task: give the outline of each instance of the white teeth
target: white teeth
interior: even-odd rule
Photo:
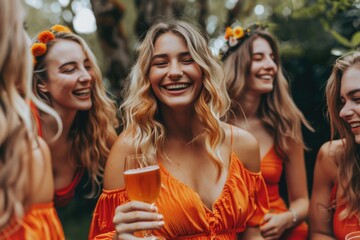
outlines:
[[[166,86],[164,87],[169,90],[174,90],[183,89],[187,87],[189,85],[185,84],[175,84]]]
[[[263,79],[270,80],[274,78],[270,75],[264,75],[260,77]]]
[[[90,91],[90,89],[84,89],[80,90],[73,92],[77,95],[81,95],[88,94]]]
[[[360,126],[360,123],[358,122],[356,123],[352,123],[350,124],[352,128],[355,128]]]

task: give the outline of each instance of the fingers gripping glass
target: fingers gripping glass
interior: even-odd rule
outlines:
[[[127,156],[126,155],[125,161],[124,172],[125,186],[127,193],[131,200],[142,201],[150,204],[154,204],[159,194],[161,186],[160,169],[155,156],[148,154],[136,154]],[[154,239],[160,239],[155,237],[150,231],[146,230],[144,232],[144,237],[154,237]]]

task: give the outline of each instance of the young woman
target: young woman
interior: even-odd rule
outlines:
[[[192,25],[182,21],[166,21],[153,25],[138,49],[138,58],[132,72],[126,98],[122,106],[124,129],[111,150],[105,170],[104,181],[104,189],[94,213],[89,239],[140,239],[133,236],[134,231],[145,230],[153,230],[154,235],[170,239],[234,239],[238,235],[245,239],[262,239],[259,228],[263,216],[268,210],[268,202],[264,182],[259,170],[259,150],[255,138],[248,132],[219,121],[228,109],[229,101],[221,68],[210,52],[204,33]],[[136,153],[156,154],[160,167],[162,186],[155,206],[140,201],[130,201],[124,186],[124,161],[126,156]]]
[[[55,25],[51,29],[40,32],[33,42],[31,49],[34,59],[33,90],[38,99],[50,106],[60,115],[63,125],[63,130],[59,138],[54,141],[50,140],[55,130],[54,121],[46,114],[40,111],[38,115],[40,124],[39,129],[40,134],[49,145],[52,158],[55,183],[55,206],[64,206],[70,202],[74,196],[76,187],[81,190],[84,186],[78,184],[83,178],[91,183],[91,191],[87,194],[91,197],[96,196],[101,188],[101,182],[106,159],[112,145],[116,138],[115,126],[117,128],[116,109],[114,103],[107,96],[104,88],[100,71],[93,54],[83,39],[77,35],[72,33],[68,28],[60,25]]]
[[[225,36],[227,40],[223,53],[223,61],[228,91],[232,102],[228,117],[228,122],[247,130],[254,135],[259,143],[261,159],[261,171],[264,177],[269,195],[270,211],[265,215],[261,229],[262,236],[267,240],[276,239],[306,239],[308,235],[308,226],[304,221],[307,216],[309,203],[304,158],[304,144],[301,131],[301,124],[312,129],[290,96],[288,83],[282,71],[277,43],[271,35],[261,25],[255,24],[246,29],[240,27],[228,28]],[[279,182],[284,169],[289,202],[289,207],[280,195],[279,190]]]
[[[49,149],[45,142],[38,138],[33,130],[34,126],[26,99],[32,100],[38,108],[59,120],[58,116],[45,105],[36,101],[31,93],[31,73],[32,63],[28,49],[30,41],[23,28],[24,14],[20,1],[0,1],[0,106],[0,235],[0,239],[22,239],[26,240],[45,239],[60,240],[64,239],[64,234],[53,204],[54,186]]]
[[[311,239],[315,240],[319,239],[345,239],[348,234],[355,231],[360,231],[360,223],[359,219],[360,215],[360,153],[360,133],[359,129],[360,113],[360,51],[355,51],[337,59],[326,87],[326,96],[328,108],[328,115],[330,120],[332,140],[324,144],[319,151],[315,167],[313,188],[311,198],[310,211]],[[334,140],[337,135],[340,139]]]

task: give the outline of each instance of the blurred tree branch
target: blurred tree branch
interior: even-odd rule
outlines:
[[[92,8],[96,19],[98,36],[99,36],[100,44],[104,54],[105,64],[106,68],[104,72],[106,77],[110,82],[113,93],[121,100],[121,90],[123,86],[123,81],[129,72],[130,66],[130,60],[127,36],[125,33],[121,23],[124,15],[125,9],[124,5],[118,0],[91,0]]]

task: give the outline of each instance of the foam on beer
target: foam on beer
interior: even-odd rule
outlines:
[[[153,171],[159,169],[159,166],[157,165],[153,165],[155,166],[148,166],[144,168],[140,168],[127,170],[123,173],[125,174],[135,174],[147,172]]]

